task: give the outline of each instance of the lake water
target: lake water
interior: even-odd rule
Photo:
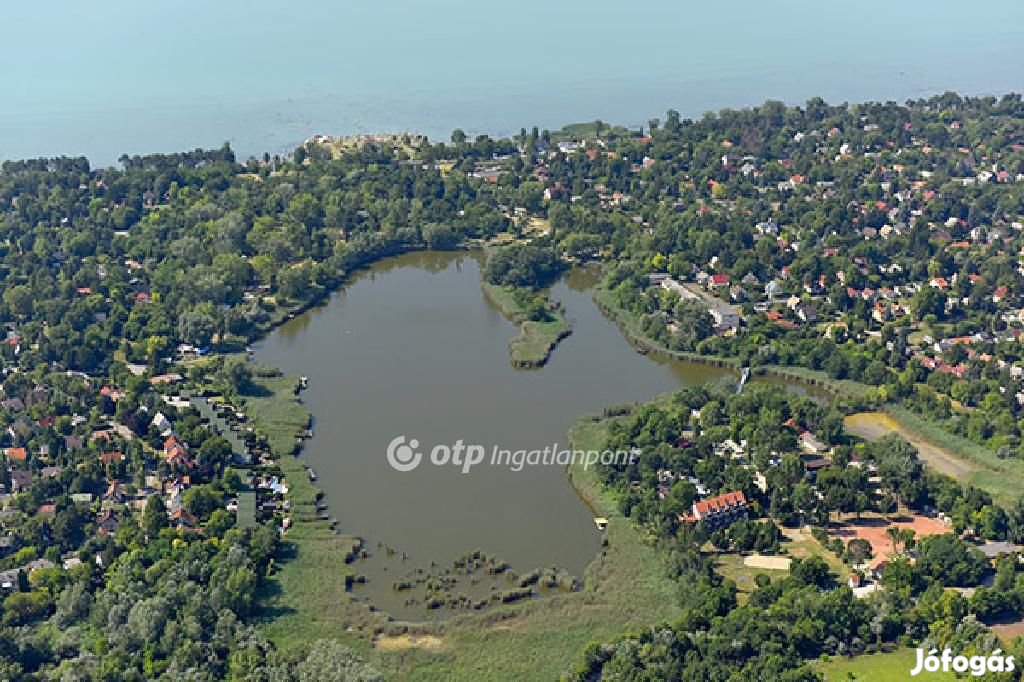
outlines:
[[[315,418],[315,435],[301,455],[317,472],[333,517],[338,518],[342,531],[363,537],[376,559],[356,569],[368,575],[367,598],[391,614],[413,619],[424,614],[408,610],[390,587],[399,572],[412,566],[447,565],[467,551],[478,549],[507,561],[519,572],[556,565],[579,576],[598,551],[600,537],[590,512],[570,488],[564,468],[556,466],[525,467],[522,471],[482,464],[464,474],[451,466],[441,468],[424,463],[409,473],[392,470],[385,455],[388,443],[398,436],[417,439],[424,453],[435,444],[476,443],[512,450],[541,449],[554,443],[567,447],[567,430],[577,418],[626,401],[643,401],[687,385],[737,377],[727,370],[639,355],[597,308],[590,293],[596,276],[577,270],[553,288],[552,296],[563,303],[574,333],[560,343],[547,366],[530,372],[511,368],[507,343],[519,332],[482,296],[478,258],[473,254],[415,253],[381,262],[334,295],[328,304],[290,321],[256,346],[256,360],[311,379],[302,399]],[[409,565],[388,564],[379,543],[409,555]]]
[[[521,0],[515,3],[483,3],[466,0],[299,0],[287,3],[264,0],[181,0],[171,3],[141,3],[128,0],[50,0],[46,2],[5,2],[0,10],[0,58],[4,76],[0,96],[0,159],[83,153],[99,164],[112,164],[121,153],[176,151],[230,141],[243,156],[288,148],[314,133],[412,131],[446,139],[453,127],[504,135],[534,125],[555,129],[567,123],[597,119],[637,126],[673,107],[689,117],[720,108],[752,105],[769,98],[796,103],[818,94],[831,101],[911,98],[953,89],[974,95],[1024,89],[1024,54],[1019,45],[1024,3],[1002,0],[979,0],[968,7],[951,0],[865,0],[855,6],[811,0],[739,1],[727,6],[666,0],[624,3],[607,0]]]

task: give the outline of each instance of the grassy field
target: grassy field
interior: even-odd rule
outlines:
[[[571,328],[558,311],[551,309],[554,320],[539,322],[526,319],[526,312],[517,301],[511,289],[497,286],[484,282],[482,287],[485,294],[501,311],[509,319],[520,326],[520,335],[510,342],[511,363],[518,368],[529,368],[543,366],[560,340],[571,334]]]
[[[277,376],[266,376],[258,373],[254,378],[254,389],[243,397],[245,411],[255,420],[259,428],[266,436],[273,452],[280,456],[295,453],[299,442],[299,434],[309,426],[310,415],[298,399],[296,392],[298,381],[297,377]]]
[[[847,425],[856,434],[868,438],[876,438],[890,431],[899,433],[919,449],[921,456],[939,471],[976,486],[990,493],[997,502],[1006,505],[1011,504],[1019,498],[1024,487],[1024,462],[1016,459],[1001,459],[993,452],[946,430],[939,424],[928,420],[900,406],[886,404],[882,418],[869,420],[860,416]]]
[[[316,502],[319,491],[310,480],[302,463],[295,455],[298,445],[297,434],[309,425],[309,415],[294,392],[299,379],[292,377],[256,376],[256,390],[244,398],[244,407],[267,438],[288,483],[292,525],[284,539],[280,560],[272,577],[259,596],[264,633],[281,649],[290,649],[324,637],[338,638],[353,647],[365,651],[369,649],[369,638],[352,629],[380,627],[384,616],[372,613],[364,606],[353,602],[345,589],[345,576],[352,572],[344,559],[358,542],[356,537],[335,534],[326,520],[317,518]]]
[[[781,544],[779,557],[796,558],[804,559],[813,556],[819,557],[825,561],[840,583],[844,581],[851,571],[834,553],[826,549],[805,529],[792,529],[784,528],[783,532],[785,539]],[[714,560],[716,572],[736,583],[738,592],[737,597],[740,604],[746,603],[750,593],[756,589],[755,577],[761,573],[766,574],[773,580],[788,575],[790,571],[747,566],[745,562],[746,556],[738,553],[717,554]]]
[[[840,582],[845,581],[851,570],[836,554],[822,546],[820,542],[812,536],[809,527],[795,529],[783,529],[783,533],[788,540],[781,545],[787,556],[804,559],[814,556],[819,557],[827,563],[830,569],[837,577]]]
[[[916,654],[914,649],[901,649],[893,652],[867,655],[850,658],[836,657],[824,662],[816,662],[813,667],[825,677],[826,682],[904,682],[911,679],[910,672],[916,665]],[[929,680],[943,681],[959,679],[954,673],[936,672],[921,675]]]
[[[777,570],[761,568],[753,568],[744,564],[745,557],[737,553],[725,553],[715,557],[715,571],[723,577],[733,581],[737,587],[737,601],[741,605],[746,603],[751,593],[757,589],[755,579],[758,574],[768,575],[773,581],[785,577],[789,574],[789,570]]]

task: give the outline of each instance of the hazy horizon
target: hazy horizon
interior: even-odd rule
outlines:
[[[5,7],[0,14],[0,56],[11,68],[0,106],[0,159],[85,154],[96,165],[109,165],[121,155],[215,147],[229,140],[241,157],[287,149],[315,133],[413,132],[445,140],[456,126],[472,134],[506,135],[534,125],[547,129],[595,119],[635,127],[673,107],[688,117],[727,107],[743,107],[774,99],[794,104],[818,95],[831,102],[911,99],[952,90],[976,96],[1024,90],[1024,62],[1014,29],[1024,17],[1024,6],[982,0],[966,12],[951,2],[864,3],[855,14],[803,0],[790,0],[770,6],[752,2],[725,17],[713,7],[688,7],[662,0],[623,12],[615,2],[571,0],[555,5],[529,0],[510,9],[452,0],[425,5],[388,0],[339,3],[307,0],[285,6],[265,0],[206,3],[195,0],[143,8],[123,0],[85,6],[68,0]]]

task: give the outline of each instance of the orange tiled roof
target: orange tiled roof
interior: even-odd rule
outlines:
[[[700,515],[704,515],[716,513],[747,504],[746,503],[745,495],[740,491],[734,491],[716,497],[694,503],[694,511]]]

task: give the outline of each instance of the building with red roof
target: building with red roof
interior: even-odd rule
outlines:
[[[695,502],[692,507],[692,521],[701,522],[711,527],[722,527],[730,525],[736,521],[747,518],[748,504],[743,491],[733,491],[719,496]]]
[[[7,448],[6,453],[7,459],[13,461],[21,461],[23,462],[27,460],[27,450],[23,447],[13,447]]]

